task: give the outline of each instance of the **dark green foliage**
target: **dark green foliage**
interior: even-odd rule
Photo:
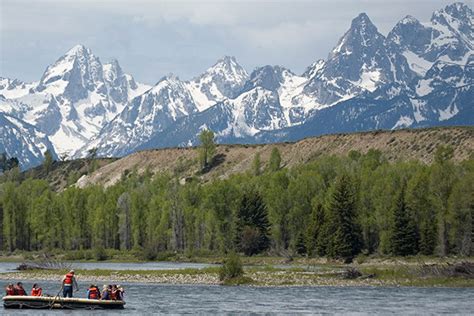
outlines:
[[[397,256],[415,255],[418,251],[418,233],[413,219],[408,212],[405,201],[405,189],[403,186],[397,197],[394,208],[394,223],[391,241],[392,253]]]
[[[408,181],[406,196],[406,206],[408,212],[416,224],[419,235],[419,250],[421,254],[427,255],[431,255],[434,253],[437,239],[437,233],[436,212],[429,194],[429,176],[427,168],[422,168]]]
[[[342,259],[347,262],[351,262],[355,255],[359,253],[361,249],[361,238],[360,229],[357,222],[356,213],[356,204],[354,188],[351,180],[348,175],[342,174],[336,181],[331,194],[329,198],[328,209],[329,218],[326,224],[331,233],[327,247],[327,254],[332,257],[338,259]]]
[[[15,168],[19,166],[19,160],[15,157],[8,158],[6,154],[5,153],[1,153],[0,156],[0,172],[5,172]]]
[[[46,174],[47,174],[51,171],[52,167],[54,161],[53,160],[52,154],[51,154],[50,150],[46,150],[44,153],[43,167]]]
[[[349,261],[356,253],[389,255],[396,251],[398,255],[413,254],[470,255],[473,250],[472,232],[474,207],[474,159],[459,162],[450,161],[449,149],[440,149],[435,163],[428,165],[418,162],[388,162],[379,151],[369,150],[366,154],[352,152],[349,157],[319,156],[309,163],[289,168],[281,167],[281,158],[275,160],[271,172],[246,172],[223,179],[201,179],[197,176],[183,184],[177,182],[178,171],[172,174],[139,173],[132,169],[118,182],[110,187],[90,186],[82,189],[71,187],[59,192],[53,192],[49,182],[24,178],[17,167],[0,175],[0,243],[3,251],[31,250],[35,251],[56,250],[70,255],[77,252],[80,258],[99,259],[115,251],[135,255],[141,259],[152,260],[173,256],[201,254],[225,254],[237,250],[249,255],[266,252],[282,255],[328,256]],[[399,197],[404,186],[404,198]]]
[[[242,277],[244,273],[242,263],[239,256],[236,253],[232,253],[228,255],[219,271],[219,279],[222,281],[228,280],[236,278]]]
[[[305,255],[307,254],[307,250],[304,236],[303,232],[300,232],[300,233],[297,240],[296,249],[297,254],[301,255]]]
[[[270,243],[269,236],[269,228],[270,224],[268,220],[267,211],[264,203],[260,195],[256,192],[248,192],[243,195],[237,215],[237,238],[236,242],[238,249],[248,255],[254,255],[268,249]]]
[[[6,167],[7,169],[7,157],[5,153],[1,153],[0,156],[0,171],[3,172],[7,170]]]
[[[306,248],[310,255],[315,256],[324,256],[326,253],[326,248],[327,240],[328,236],[325,235],[325,214],[322,204],[316,202],[313,207],[313,211],[311,215],[310,222],[307,230],[306,243]]]
[[[108,259],[107,253],[106,250],[101,246],[99,246],[93,249],[94,253],[94,259],[98,261],[103,261]]]

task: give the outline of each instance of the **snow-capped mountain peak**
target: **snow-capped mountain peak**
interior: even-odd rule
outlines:
[[[103,65],[104,77],[107,81],[112,82],[116,80],[124,75],[123,71],[119,63],[116,59],[112,59],[110,62]]]
[[[15,89],[12,90],[13,83],[2,82],[0,90],[8,99],[0,109],[4,108],[8,114],[14,114],[47,135],[53,144],[58,155],[71,155],[98,134],[103,127],[121,112],[131,98],[149,87],[135,83],[132,76],[125,74],[117,61],[113,60],[108,64],[103,65],[98,57],[93,54],[91,50],[82,45],[76,45],[47,67],[39,82],[32,84],[15,84]]]
[[[87,54],[91,54],[91,50],[87,48],[82,44],[77,44],[65,53],[65,56],[79,56]]]
[[[284,73],[287,73],[291,75],[295,75],[290,71],[283,67],[275,65],[276,66],[265,65],[267,66],[260,67],[254,70],[251,74],[242,91],[248,91],[256,87],[262,87],[265,89],[272,91],[277,91],[283,83],[284,79]]]
[[[435,11],[432,16],[431,19],[432,22],[436,22],[441,24],[450,25],[455,21],[468,23],[472,23],[472,10],[465,4],[458,2],[446,6],[445,8]]]
[[[235,57],[224,56],[202,74],[186,84],[192,95],[198,109],[202,111],[217,103],[226,99],[236,97],[247,80],[248,78],[248,74],[244,68],[238,63]]]
[[[201,76],[210,76],[214,75],[221,76],[225,77],[227,81],[232,81],[241,84],[247,80],[248,75],[244,68],[238,63],[235,57],[231,56],[225,56],[220,59]]]
[[[401,20],[397,23],[404,24],[418,24],[420,23],[419,20],[414,17],[410,15],[407,15]]]
[[[421,23],[414,18],[408,17],[398,22],[389,34],[387,40],[390,46],[400,51],[407,60],[410,68],[420,76],[424,76],[437,59],[460,64],[465,64],[474,47],[474,27],[473,29],[474,17],[472,11],[467,5],[460,3],[454,3],[434,12],[429,23]]]

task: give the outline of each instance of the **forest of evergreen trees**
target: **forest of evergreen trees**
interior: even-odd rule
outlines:
[[[0,204],[1,244],[5,253],[21,250],[32,251],[63,250],[110,249],[141,251],[150,259],[163,252],[223,254],[234,250],[251,256],[256,254],[324,256],[348,260],[361,253],[402,256],[421,254],[428,255],[473,255],[474,181],[474,158],[456,164],[452,159],[453,149],[439,146],[435,155],[435,162],[430,165],[415,161],[389,163],[378,150],[370,150],[365,154],[353,151],[346,157],[321,155],[309,163],[290,168],[282,167],[278,150],[274,150],[269,161],[261,162],[259,155],[255,155],[252,169],[224,180],[218,179],[202,184],[197,178],[180,185],[179,170],[174,174],[129,173],[118,183],[110,187],[92,186],[82,189],[70,187],[61,192],[54,192],[46,181],[29,179],[20,180],[5,176],[0,186]]]

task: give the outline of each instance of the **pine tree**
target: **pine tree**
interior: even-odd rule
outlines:
[[[361,235],[359,226],[357,222],[356,213],[356,202],[354,190],[352,183],[348,175],[344,174],[337,179],[331,195],[328,207],[329,217],[329,227],[327,232],[332,234],[329,238],[327,248],[328,255],[334,258],[342,259],[346,262],[351,262],[354,256],[360,252],[361,248]]]
[[[44,156],[43,166],[44,170],[48,175],[50,171],[51,171],[53,162],[53,158],[51,153],[49,149],[45,151]]]
[[[429,174],[427,173],[425,168],[423,168],[413,176],[407,184],[406,201],[406,205],[408,212],[417,224],[419,232],[419,249],[422,254],[427,255],[432,255],[435,249],[437,240],[437,232],[436,213],[429,190]]]
[[[5,172],[7,169],[7,157],[5,153],[1,153],[0,156],[0,172]]]
[[[307,253],[307,249],[303,232],[300,232],[298,235],[296,246],[296,252],[300,255],[306,255]]]
[[[237,247],[247,255],[251,255],[259,253],[267,249],[270,245],[269,232],[270,223],[269,222],[266,207],[260,195],[253,192],[244,194],[237,215],[237,236],[236,241]]]
[[[306,243],[307,252],[311,255],[325,256],[325,248],[326,242],[323,230],[325,222],[325,216],[323,206],[319,203],[315,202],[313,207],[313,211],[311,215],[310,223],[307,230]]]
[[[407,209],[405,201],[405,187],[403,186],[397,197],[394,209],[394,224],[391,239],[392,254],[399,256],[415,255],[418,251],[418,234],[414,220],[410,216]]]

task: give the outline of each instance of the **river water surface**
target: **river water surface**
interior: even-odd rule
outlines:
[[[86,314],[101,315],[105,314],[114,315],[187,314],[201,314],[205,315],[220,314],[297,314],[301,313],[312,314],[387,314],[410,315],[449,314],[474,314],[474,289],[462,288],[411,288],[405,287],[399,288],[377,287],[240,287],[189,285],[157,285],[132,283],[134,284],[123,284],[125,291],[126,308],[122,311],[34,311],[34,315],[81,315]],[[45,293],[56,295],[59,288],[57,283],[41,283]],[[32,311],[24,310],[0,310],[0,314],[7,315],[32,315]],[[80,290],[75,296],[84,298],[87,284],[79,283]],[[31,288],[31,282],[25,282],[25,288]]]
[[[223,314],[349,314],[355,315],[378,314],[418,315],[443,314],[455,314],[474,315],[474,288],[425,288],[403,287],[237,287],[198,285],[164,285],[156,284],[124,283],[125,291],[126,308],[122,311],[60,311],[3,310],[0,306],[0,314],[5,315],[116,315],[185,314],[200,314],[204,315]],[[129,269],[153,269],[149,266],[155,264],[154,269],[164,263],[136,264],[118,264],[103,263],[108,267],[97,267],[97,263],[91,263],[87,268]],[[56,295],[60,284],[52,282],[40,282],[45,294]],[[75,294],[76,297],[85,297],[88,284],[79,281],[80,291]],[[166,263],[163,267],[172,269],[190,267],[185,264]],[[11,272],[3,262],[0,266],[0,271]],[[33,283],[24,281],[25,289],[30,290]],[[0,286],[5,287],[7,281],[0,281]],[[197,268],[208,265],[192,265]]]

